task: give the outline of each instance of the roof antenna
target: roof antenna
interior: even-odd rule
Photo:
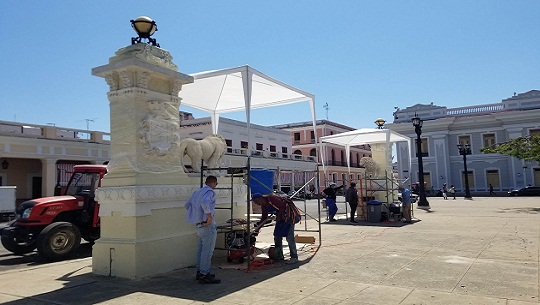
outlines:
[[[85,121],[86,119],[87,139],[91,138],[90,137],[89,123],[92,122],[92,123],[98,118],[94,118],[92,119],[86,118]]]

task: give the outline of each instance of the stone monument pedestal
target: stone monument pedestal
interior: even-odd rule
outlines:
[[[200,176],[190,177],[185,173],[179,159],[183,157],[179,150],[179,113],[180,99],[178,95],[182,85],[193,82],[193,77],[178,72],[170,54],[164,50],[142,42],[117,50],[107,65],[92,69],[92,74],[104,78],[109,86],[108,98],[110,103],[111,139],[111,158],[108,168],[108,172],[96,194],[100,207],[101,236],[93,246],[93,273],[133,279],[146,277],[195,264],[196,235],[194,226],[185,221],[184,203],[194,191],[200,187]],[[222,205],[235,205],[234,216],[245,214],[246,186],[237,178],[233,184],[234,192],[219,189],[217,196]],[[216,215],[217,223],[230,218],[230,210]],[[220,182],[220,188],[231,183],[230,178]]]

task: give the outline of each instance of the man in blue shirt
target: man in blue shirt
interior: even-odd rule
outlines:
[[[411,223],[411,203],[410,190],[406,188],[403,185],[399,185],[399,190],[401,191],[402,203],[402,208],[403,216],[405,219],[404,223]]]
[[[187,210],[186,220],[196,226],[198,240],[196,265],[197,269],[196,280],[204,284],[217,284],[221,282],[215,275],[210,273],[211,265],[211,261],[215,246],[217,234],[217,227],[214,218],[216,203],[214,190],[218,184],[216,176],[207,176],[204,187],[194,192],[184,205]]]

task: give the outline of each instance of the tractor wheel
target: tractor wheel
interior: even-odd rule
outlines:
[[[73,254],[79,247],[81,240],[81,234],[79,229],[71,223],[67,222],[55,222],[44,228],[37,238],[37,248],[40,254],[46,258],[53,260],[61,260],[66,258]]]
[[[35,240],[34,240],[30,242],[20,241],[16,238],[10,238],[3,236],[1,238],[1,242],[5,249],[15,254],[19,255],[26,254],[31,252],[36,248],[36,244]]]
[[[2,235],[1,242],[5,249],[15,254],[20,255],[26,254],[32,252],[36,247],[36,240],[29,241],[21,240],[16,237],[10,237]],[[16,221],[12,220],[6,224],[6,227],[14,227]]]

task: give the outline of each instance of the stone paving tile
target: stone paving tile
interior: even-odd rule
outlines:
[[[173,297],[152,294],[141,292],[134,292],[127,295],[116,297],[116,298],[97,303],[94,304],[99,305],[132,305],[136,304],[155,305],[181,305],[194,304],[194,301],[190,299],[184,299]]]
[[[370,285],[362,283],[355,282],[344,280],[334,280],[332,281],[327,281],[328,285],[312,294],[313,297],[321,297],[341,300],[345,298],[349,298],[353,296],[370,287]]]
[[[471,267],[460,282],[455,291],[460,294],[477,295],[505,298],[524,301],[535,301],[539,300],[538,271],[538,263],[478,259]]]
[[[468,304],[473,305],[507,305],[507,300],[505,299],[463,295],[452,293],[415,289],[400,305],[418,305],[422,304],[437,305],[464,305]]]
[[[340,303],[340,305],[369,304],[377,305],[400,304],[412,291],[412,289],[406,288],[391,287],[387,286],[375,285],[367,288],[363,290],[357,294],[347,299]]]
[[[524,236],[524,234],[508,233],[500,233],[492,240],[480,256],[480,258],[489,259],[496,259],[513,260],[537,262],[538,260],[538,234],[526,234],[529,236]]]
[[[451,292],[465,274],[472,263],[466,264],[457,264],[449,260],[442,257],[423,257],[408,264],[402,268],[393,275],[381,283],[385,285],[401,286],[405,285],[417,288],[430,289],[440,291]]]
[[[257,285],[255,286],[246,288],[226,295],[218,299],[211,301],[220,304],[220,302],[224,302],[241,305],[242,304],[292,304],[297,302],[310,295],[302,293],[297,290],[290,291],[276,290],[276,286],[264,285]]]

